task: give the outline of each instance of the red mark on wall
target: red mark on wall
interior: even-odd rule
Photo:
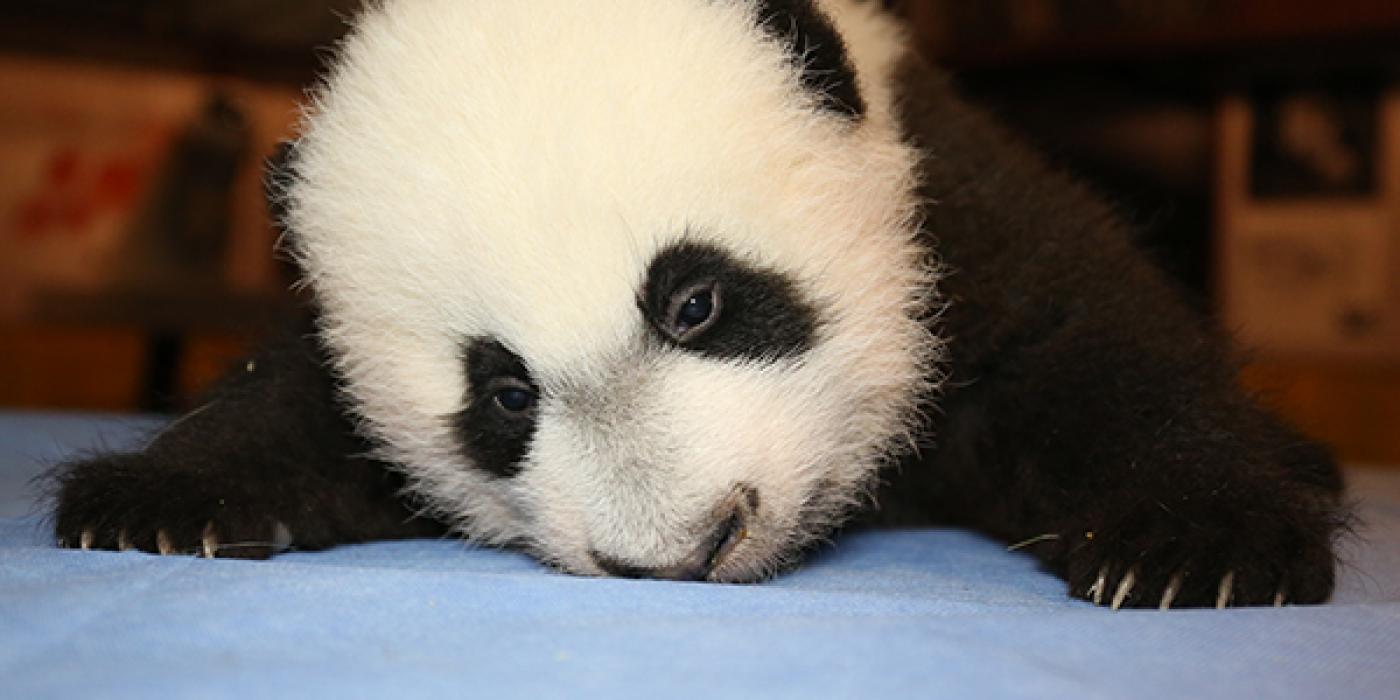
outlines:
[[[146,149],[140,154],[87,153],[71,147],[60,147],[52,152],[42,167],[42,174],[36,180],[33,192],[21,198],[12,217],[13,229],[21,240],[33,241],[58,237],[80,238],[92,232],[94,222],[107,215],[123,216],[131,214],[154,166],[157,149]]]

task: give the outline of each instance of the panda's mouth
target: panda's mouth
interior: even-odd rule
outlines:
[[[715,511],[723,515],[714,519],[717,523],[690,554],[673,564],[660,567],[638,566],[590,549],[590,555],[599,568],[611,576],[638,579],[642,578],[687,581],[714,580],[715,574],[749,536],[751,523],[756,514],[760,499],[757,491],[745,483],[735,488]]]
[[[729,518],[717,532],[723,532],[722,536],[714,543],[713,548],[706,558],[707,576],[725,562],[733,552],[748,536],[747,519],[736,513]]]

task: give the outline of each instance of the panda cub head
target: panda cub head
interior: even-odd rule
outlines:
[[[427,510],[477,541],[523,547],[550,564],[574,573],[736,581],[762,578],[785,564],[865,499],[879,466],[910,441],[939,347],[923,322],[935,276],[915,236],[915,151],[903,144],[892,116],[889,74],[901,51],[898,31],[876,9],[853,0],[610,0],[604,4],[564,0],[394,0],[373,6],[359,21],[305,119],[283,195],[286,225],[322,311],[323,332],[362,430],[409,476],[410,491]]]

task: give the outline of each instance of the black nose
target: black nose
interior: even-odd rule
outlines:
[[[704,581],[747,535],[747,524],[758,501],[757,491],[745,486],[736,490],[736,496],[724,500],[729,509],[720,509],[726,515],[720,518],[710,534],[706,536],[692,553],[677,563],[668,566],[650,567],[634,565],[596,551],[590,552],[597,565],[609,575],[626,578],[643,578],[685,581]]]

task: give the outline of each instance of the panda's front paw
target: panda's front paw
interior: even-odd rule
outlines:
[[[1334,537],[1346,527],[1346,509],[1331,495],[1306,489],[1270,496],[1221,489],[1203,493],[1179,495],[1171,499],[1137,501],[1118,516],[1095,518],[1060,533],[1056,544],[1072,595],[1111,607],[1213,607],[1323,603],[1331,594],[1335,575]]]
[[[228,558],[263,559],[289,547],[291,536],[286,527],[236,493],[202,479],[198,471],[164,468],[140,454],[118,454],[65,464],[55,473],[56,489],[55,533],[60,546],[83,549],[134,550],[163,554],[178,554]]]

